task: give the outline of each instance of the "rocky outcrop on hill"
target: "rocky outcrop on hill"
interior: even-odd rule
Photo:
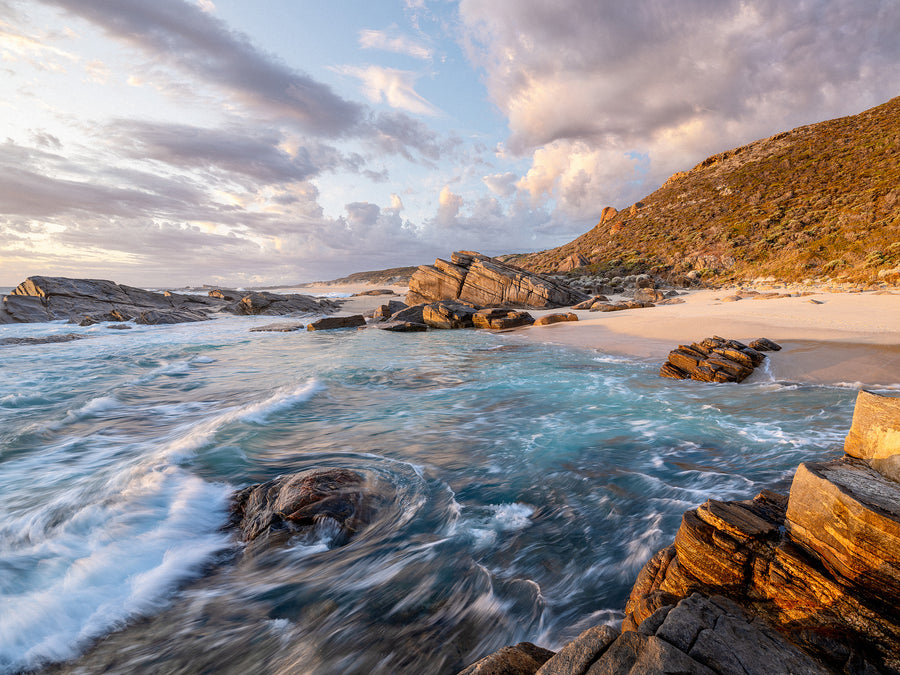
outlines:
[[[334,543],[344,543],[370,523],[381,503],[381,498],[368,486],[364,475],[345,469],[319,469],[283,476],[270,481],[245,488],[234,495],[231,510],[231,521],[242,541],[251,542],[263,537],[270,543],[283,541],[293,535],[300,534],[318,524],[329,522],[339,529],[339,534]]]
[[[340,307],[338,302],[297,294],[278,294],[266,292],[244,292],[215,289],[206,296],[154,292],[105,280],[34,276],[27,279],[1,300],[0,307],[0,323],[31,323],[64,319],[84,325],[105,321],[123,322],[133,320],[137,323],[150,325],[167,324],[207,320],[211,313],[219,311],[245,315],[281,315],[301,313],[331,313]]]
[[[740,382],[747,378],[764,359],[764,354],[740,342],[714,336],[688,346],[682,345],[669,353],[667,360],[660,368],[660,376],[677,379],[689,379],[706,382]],[[777,345],[768,339],[760,338],[768,344]]]
[[[528,308],[551,308],[568,306],[586,300],[586,294],[549,277],[533,273],[493,258],[474,252],[460,251],[452,254],[450,262],[438,258],[433,265],[420,266],[410,279],[407,304],[412,305],[444,300],[459,300],[482,306]]]
[[[716,673],[720,675],[843,673],[865,675],[900,673],[900,487],[900,483],[878,470],[891,471],[900,460],[900,400],[860,391],[843,459],[804,463],[797,470],[788,497],[766,490],[750,500],[727,502],[712,499],[685,513],[673,544],[654,555],[639,573],[626,606],[621,633],[606,625],[588,629],[537,668],[484,671],[550,675],[579,675],[603,673]]]

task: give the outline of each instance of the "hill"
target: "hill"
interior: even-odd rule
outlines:
[[[410,277],[416,270],[418,266],[409,266],[370,271],[359,272],[353,273],[345,277],[328,281],[315,282],[301,285],[303,286],[354,284],[366,283],[375,285],[408,284]]]
[[[633,273],[637,272],[674,273],[699,270],[706,281],[721,282],[747,280],[766,275],[796,281],[810,278],[854,281],[900,280],[900,97],[856,115],[805,126],[709,157],[689,171],[675,173],[659,189],[630,207],[605,218],[595,228],[568,244],[543,252],[503,257],[510,262],[537,272],[556,272],[579,264],[570,274]]]

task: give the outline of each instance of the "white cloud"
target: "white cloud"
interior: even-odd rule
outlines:
[[[518,177],[513,172],[508,172],[501,174],[494,174],[482,177],[484,183],[494,194],[504,197],[508,197],[516,192],[516,182]]]
[[[418,75],[413,72],[370,65],[364,68],[349,66],[335,68],[338,72],[358,78],[363,83],[363,92],[369,100],[376,103],[384,101],[393,108],[404,110],[411,113],[434,116],[438,114],[438,110],[415,91],[414,85]]]
[[[365,49],[377,49],[402,54],[423,60],[430,60],[434,54],[432,49],[408,36],[400,34],[396,31],[383,31],[366,29],[359,32],[359,45]]]
[[[453,193],[446,184],[442,189],[439,195],[439,205],[436,218],[436,222],[440,225],[446,227],[450,227],[456,225],[456,220],[463,203],[463,199],[460,195]]]

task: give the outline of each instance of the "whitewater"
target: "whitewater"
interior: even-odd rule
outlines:
[[[749,499],[764,488],[786,491],[798,462],[837,458],[852,415],[855,390],[775,381],[762,368],[743,384],[712,385],[659,379],[657,363],[521,340],[518,334],[467,330],[398,334],[375,330],[278,333],[248,332],[268,318],[229,317],[201,323],[110,330],[102,324],[84,328],[60,323],[0,326],[0,338],[80,333],[87,338],[67,343],[0,347],[0,672],[259,673],[452,673],[500,647],[526,640],[554,649],[592,624],[618,622],[634,577],[651,554],[671,542],[684,511],[710,499]],[[244,551],[228,528],[230,496],[238,489],[288,473],[337,466],[364,474],[385,500],[373,524],[345,545],[337,546],[327,528],[266,551]]]

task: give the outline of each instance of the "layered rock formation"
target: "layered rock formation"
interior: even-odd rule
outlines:
[[[547,276],[532,273],[517,267],[475,252],[461,251],[452,254],[450,262],[438,258],[433,265],[420,266],[410,279],[407,304],[412,305],[443,300],[459,300],[481,306],[528,308],[551,308],[569,306],[585,300],[587,296],[581,292]]]
[[[669,353],[667,360],[660,368],[660,376],[677,379],[689,379],[706,382],[740,382],[747,378],[766,356],[759,351],[737,341],[714,336],[688,346],[682,345]],[[770,344],[780,349],[773,341],[762,338],[754,342],[765,349],[771,349]]]
[[[535,669],[518,669],[493,661],[494,672],[548,675],[577,675],[607,673],[709,673],[745,675],[844,673],[851,674],[900,673],[900,516],[900,483],[878,470],[883,467],[890,475],[900,458],[900,399],[860,392],[843,459],[800,464],[787,497],[767,490],[750,500],[726,502],[711,499],[685,514],[673,544],[654,555],[639,573],[626,606],[621,632],[604,625],[589,629]]]
[[[0,323],[23,323],[42,322],[63,319],[88,325],[103,321],[131,321],[153,325],[207,320],[210,313],[219,311],[247,315],[280,315],[302,313],[331,313],[340,306],[335,301],[296,294],[285,295],[266,292],[241,292],[215,289],[206,296],[177,294],[169,292],[158,293],[105,280],[33,276],[15,288],[0,304]]]

